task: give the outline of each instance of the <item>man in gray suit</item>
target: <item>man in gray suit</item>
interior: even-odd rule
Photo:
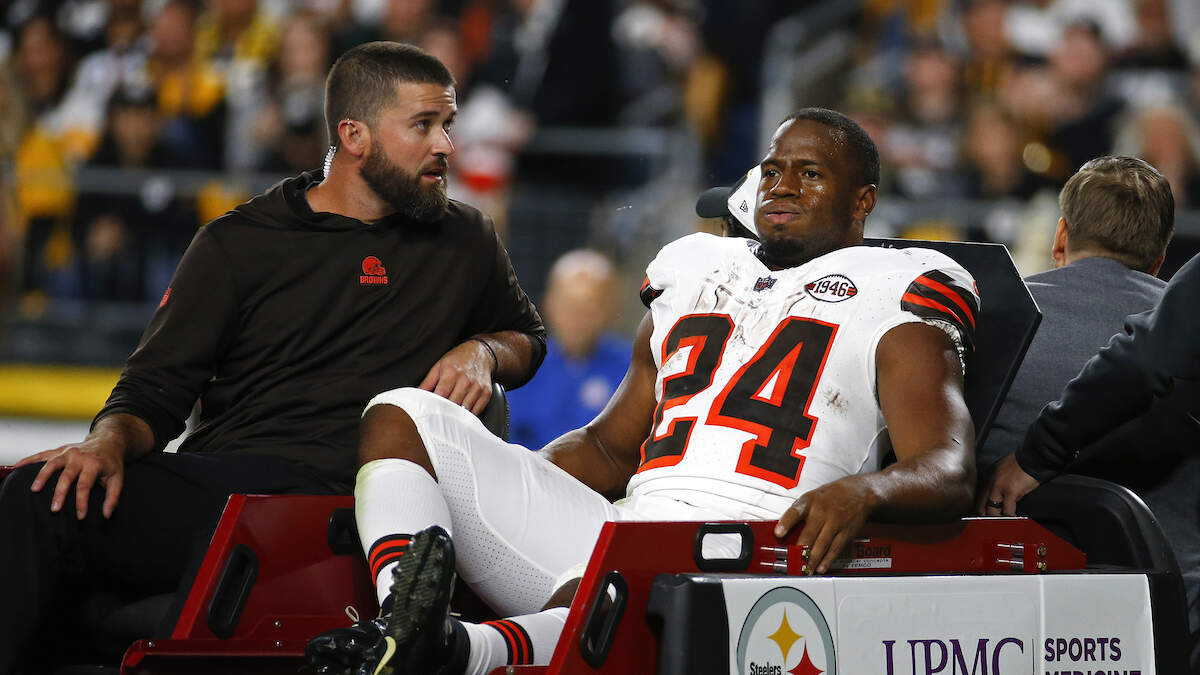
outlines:
[[[1026,277],[1027,286],[1043,312],[1043,319],[986,442],[977,450],[977,465],[982,471],[1021,446],[1028,428],[1046,404],[1058,398],[1064,386],[1121,326],[1125,316],[1152,309],[1161,296],[1166,283],[1155,277],[1163,261],[1165,250],[1173,232],[1174,202],[1169,184],[1159,172],[1142,160],[1129,157],[1103,157],[1088,162],[1066,183],[1059,196],[1061,214],[1051,251],[1055,269]]]
[[[1189,413],[1198,394],[1196,383],[1175,379],[1172,392],[1135,419],[1108,421],[1116,429],[1091,445],[1070,448],[1074,459],[1048,458],[1037,439],[1026,442],[1027,431],[1047,403],[1062,398],[1065,385],[1121,330],[1126,316],[1155,308],[1167,284],[1155,277],[1173,229],[1174,201],[1167,180],[1149,164],[1130,157],[1103,157],[1087,163],[1069,180],[1060,195],[1061,212],[1052,253],[1057,268],[1025,279],[1044,317],[988,439],[976,455],[984,485],[976,492],[981,515],[1013,515],[1017,499],[1062,472],[1097,476],[1125,485],[1141,496],[1154,513],[1172,546],[1184,577],[1193,643],[1200,632],[1200,458],[1194,450],[1200,437],[1200,427]],[[1131,392],[1096,391],[1096,396],[1131,396]],[[1193,651],[1193,662],[1200,663],[1199,649]]]

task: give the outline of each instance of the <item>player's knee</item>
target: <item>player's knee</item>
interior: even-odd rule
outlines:
[[[363,466],[374,461],[388,459],[408,460],[426,468],[432,474],[431,464],[427,450],[416,425],[406,408],[388,404],[370,406],[364,414],[360,430],[359,455],[359,465]]]

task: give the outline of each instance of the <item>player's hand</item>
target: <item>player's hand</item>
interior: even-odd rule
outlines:
[[[16,463],[17,467],[40,462],[44,464],[31,485],[32,492],[40,492],[58,472],[51,504],[51,511],[57,512],[62,509],[69,491],[74,487],[75,493],[76,515],[81,521],[87,514],[90,492],[97,482],[104,487],[105,497],[102,507],[103,517],[110,518],[116,506],[123,485],[124,463],[124,449],[121,442],[108,435],[93,436],[80,443],[66,445],[29,456]]]
[[[1038,481],[1022,469],[1015,458],[1015,454],[1011,453],[998,462],[994,471],[984,487],[979,490],[977,497],[977,512],[981,515],[995,516],[999,515],[1010,516],[1015,515],[1016,502],[1040,485]]]
[[[469,340],[452,349],[435,363],[420,385],[420,389],[432,392],[462,406],[478,416],[485,409],[492,395],[492,379],[495,362],[487,348],[475,340]]]
[[[874,508],[874,494],[861,476],[850,476],[825,485],[805,493],[782,514],[775,530],[776,537],[785,538],[802,520],[804,524],[795,540],[795,545],[809,548],[809,567],[819,574],[824,574],[829,570],[837,556],[858,533]]]

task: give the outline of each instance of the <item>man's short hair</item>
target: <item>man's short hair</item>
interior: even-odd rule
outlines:
[[[1087,162],[1066,183],[1059,196],[1060,209],[1066,224],[1070,247],[1076,251],[1093,250],[1115,258],[1132,268],[1148,272],[1163,254],[1172,236],[1175,204],[1171,188],[1166,178],[1152,166],[1143,160],[1126,156],[1105,156]]]
[[[444,64],[424,50],[411,45],[385,41],[377,41],[362,44],[350,49],[337,59],[327,76],[325,91],[325,114],[330,144],[336,146],[338,142],[337,128],[341,120],[353,118],[371,126],[377,122],[380,111],[395,101],[397,83],[435,84],[448,87],[455,84],[454,78]]]
[[[829,127],[835,131],[851,153],[851,159],[855,166],[856,172],[855,180],[861,185],[878,185],[880,180],[880,163],[878,150],[875,143],[867,132],[857,122],[843,114],[833,110],[822,108],[804,108],[793,113],[784,121],[803,120],[816,122]]]

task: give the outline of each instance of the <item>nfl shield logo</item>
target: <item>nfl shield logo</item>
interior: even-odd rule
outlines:
[[[757,279],[754,287],[754,291],[759,292],[771,288],[776,283],[776,279],[768,276]]]

